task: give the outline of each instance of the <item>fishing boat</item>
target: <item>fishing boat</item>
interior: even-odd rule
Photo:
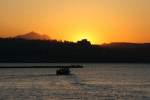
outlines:
[[[68,68],[60,68],[62,69],[58,69],[56,72],[56,75],[70,75],[71,73],[70,69]]]

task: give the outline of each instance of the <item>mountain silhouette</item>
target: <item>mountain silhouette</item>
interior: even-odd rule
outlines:
[[[13,38],[0,38],[0,48],[1,46],[0,53],[0,62],[13,63],[21,62],[34,63],[84,63],[93,63],[106,62],[113,63],[111,62],[117,63],[115,62],[124,63],[131,63],[129,62],[136,63],[150,63],[150,43],[127,43],[123,42],[117,43],[104,44],[100,45],[95,45],[91,44],[89,40],[84,39],[77,42],[62,41],[52,40],[34,40],[37,39],[43,39],[43,37],[33,38],[33,36],[39,36],[32,33],[23,35],[25,36],[29,36],[29,38],[25,37],[27,39],[19,39],[23,37]]]
[[[22,35],[19,35],[13,38],[25,39],[28,40],[49,40],[51,38],[47,35],[42,35],[38,33],[34,32],[30,32]]]

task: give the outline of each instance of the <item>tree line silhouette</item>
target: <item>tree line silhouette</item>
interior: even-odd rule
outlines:
[[[48,40],[30,40],[11,38],[0,38],[0,62],[26,62],[30,63],[50,62],[54,63],[59,62],[69,62],[67,63],[80,62],[86,63],[93,62],[146,62],[150,63],[150,43],[137,44],[133,43],[115,43],[99,45],[92,45],[88,40],[84,39],[75,43],[73,42],[66,41]]]

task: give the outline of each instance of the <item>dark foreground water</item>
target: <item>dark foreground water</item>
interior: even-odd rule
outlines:
[[[56,69],[4,69],[6,68],[0,69],[0,100],[150,100],[150,64],[81,64],[85,66],[83,69],[72,69],[72,71],[73,75],[69,76],[56,76],[55,73]],[[0,64],[1,67],[4,64]]]

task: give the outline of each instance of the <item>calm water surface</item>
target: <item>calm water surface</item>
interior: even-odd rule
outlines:
[[[56,69],[4,69],[6,68],[0,69],[0,100],[150,100],[150,64],[80,64],[85,66],[81,69],[72,69],[72,75],[68,76],[56,76],[55,73]],[[36,64],[39,65],[60,65],[58,64]],[[0,66],[4,66],[9,65],[7,64],[0,64]],[[31,64],[23,64],[27,66],[33,65]],[[12,65],[14,64],[9,64],[10,65],[14,66]]]

